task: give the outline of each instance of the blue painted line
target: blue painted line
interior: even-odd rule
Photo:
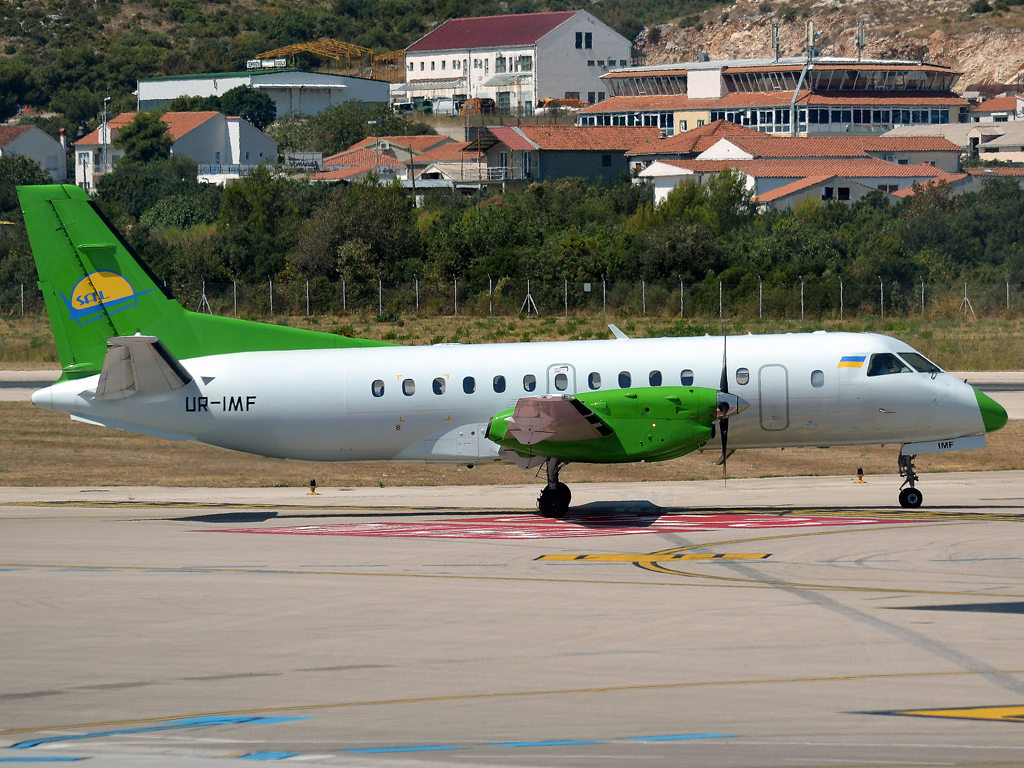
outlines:
[[[313,719],[309,717],[264,717],[242,716],[207,716],[168,721],[164,724],[140,728],[53,737],[22,742],[12,745],[11,749],[27,749],[49,743],[89,739],[120,735],[222,725],[243,724],[270,724]]]
[[[594,740],[553,740],[549,741],[519,742],[492,743],[484,746],[517,748],[530,747],[565,746],[578,745],[592,745],[605,743],[604,741]]]
[[[446,745],[422,745],[420,746],[380,748],[364,748],[341,750],[345,753],[364,754],[391,753],[400,753],[430,751],[444,751],[461,750],[467,748],[462,746]]]
[[[87,757],[78,757],[60,756],[58,757],[0,757],[0,763],[38,763],[61,762],[75,762],[90,759]]]
[[[282,752],[264,751],[240,756],[239,759],[254,760],[281,760],[301,754],[297,752]]]
[[[621,739],[621,741],[636,742],[659,742],[725,738],[733,738],[737,735],[727,734],[703,733],[693,734],[657,735],[638,737],[629,737]]]

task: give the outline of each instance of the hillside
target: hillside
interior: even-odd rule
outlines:
[[[802,55],[805,51],[806,19],[812,18],[820,37],[818,47],[824,55],[857,56],[855,38],[859,21],[866,21],[868,44],[863,54],[866,58],[911,58],[952,66],[964,74],[956,87],[961,92],[968,83],[985,82],[1013,83],[1024,76],[1024,4],[1010,5],[997,2],[988,12],[972,13],[970,8],[987,7],[985,0],[922,0],[912,4],[906,0],[821,0],[811,3],[740,2],[650,27],[640,34],[638,43],[649,64],[694,60],[698,51],[706,51],[713,60],[771,56],[768,40],[771,21],[779,21],[782,56]]]

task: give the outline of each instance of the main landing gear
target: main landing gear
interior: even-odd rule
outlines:
[[[538,499],[538,508],[542,515],[553,518],[560,518],[565,516],[568,511],[571,500],[571,491],[567,485],[559,481],[559,472],[566,466],[567,462],[561,462],[556,458],[547,458],[546,471],[548,484],[541,493]]]
[[[921,506],[923,499],[921,492],[914,485],[919,478],[914,469],[914,461],[917,455],[905,455],[901,453],[898,458],[899,474],[905,479],[899,494],[899,503],[902,508],[917,508]]]

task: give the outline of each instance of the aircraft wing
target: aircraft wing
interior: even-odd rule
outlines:
[[[110,338],[107,342],[107,349],[95,396],[99,400],[112,400],[123,399],[139,393],[148,392],[152,393],[170,391],[184,387],[192,381],[192,377],[181,364],[157,337],[136,335]]]
[[[581,402],[572,396],[522,397],[517,402],[512,416],[508,418],[507,434],[523,445],[533,445],[543,441],[560,442],[586,441],[612,435],[614,431]]]

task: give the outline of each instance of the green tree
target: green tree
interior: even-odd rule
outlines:
[[[168,125],[162,121],[161,115],[155,112],[139,112],[131,123],[121,128],[113,140],[114,146],[125,149],[123,161],[146,163],[170,157],[173,142],[168,132]]]
[[[231,273],[243,280],[264,280],[275,276],[285,268],[287,252],[293,243],[295,234],[294,209],[290,201],[293,183],[276,177],[266,166],[260,165],[238,183],[229,186],[225,191],[218,218],[218,232],[221,236]]]
[[[242,85],[228,91],[221,97],[220,111],[230,116],[239,116],[246,120],[258,129],[262,131],[276,119],[276,106],[273,100],[267,95],[247,85]]]
[[[144,213],[166,197],[175,196],[195,196],[201,193],[203,186],[197,182],[197,164],[185,157],[172,157],[147,163],[133,162],[126,157],[118,162],[111,173],[102,175],[97,182],[97,200],[118,227],[124,228],[138,221]]]

